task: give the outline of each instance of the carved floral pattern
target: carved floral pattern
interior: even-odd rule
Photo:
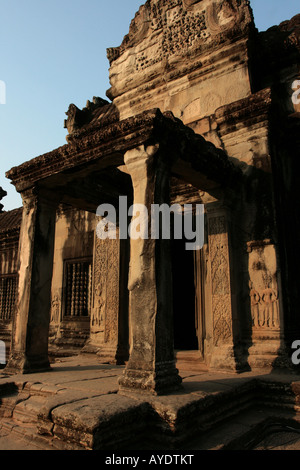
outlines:
[[[213,326],[214,344],[217,345],[227,343],[232,336],[232,319],[230,287],[229,262],[227,230],[225,216],[211,218],[209,221],[209,246],[211,261],[212,300]]]
[[[102,240],[96,237],[95,242],[93,277],[94,287],[94,304],[92,310],[91,326],[97,329],[104,331],[104,340],[106,344],[117,340],[118,328],[119,298],[119,240]]]

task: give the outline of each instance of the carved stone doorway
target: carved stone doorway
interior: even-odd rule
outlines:
[[[195,360],[204,362],[204,348],[205,334],[203,304],[202,271],[202,251],[188,251],[185,247],[185,239],[181,240],[172,240],[172,264],[173,286],[174,343],[174,348],[177,359],[186,361]]]
[[[193,251],[187,251],[185,248],[185,240],[172,240],[173,286],[174,332],[174,350],[198,350],[198,341],[196,327],[196,311],[194,273],[194,258]]]

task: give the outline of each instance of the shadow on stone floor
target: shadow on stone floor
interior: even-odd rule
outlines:
[[[289,420],[290,426],[295,427],[298,422],[299,384],[299,375],[248,372],[244,374],[231,374],[190,370],[179,368],[179,372],[183,379],[183,387],[170,395],[160,396],[139,395],[125,396],[118,394],[118,379],[125,367],[100,363],[98,359],[83,356],[58,360],[52,364],[52,372],[25,375],[9,376],[0,373],[0,428],[19,430],[22,436],[24,429],[24,422],[33,426],[32,439],[45,438],[45,446],[50,441],[69,448],[113,450],[115,441],[119,450],[138,450],[146,446],[146,450],[176,450],[185,449],[206,450],[212,449],[219,450],[234,445],[236,449],[242,449],[258,434],[257,430],[265,429],[266,433],[258,444],[273,431],[272,425],[280,420]]]

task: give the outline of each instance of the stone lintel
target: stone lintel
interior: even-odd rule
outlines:
[[[154,130],[161,120],[162,115],[158,109],[153,109],[137,116],[121,121],[96,123],[92,124],[82,131],[78,130],[75,135],[71,135],[69,139],[69,143],[65,145],[13,168],[6,173],[6,177],[10,179],[16,187],[18,191],[22,191],[33,186],[36,182],[59,174],[64,171],[73,169],[77,167],[82,170],[83,167],[98,163],[98,170],[113,166],[118,166],[123,164],[123,154],[130,148],[135,147],[150,139]]]

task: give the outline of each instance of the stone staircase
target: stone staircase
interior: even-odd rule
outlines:
[[[89,338],[89,331],[83,329],[82,331],[69,328],[64,328],[61,333],[61,336],[50,339],[49,344],[49,355],[54,358],[59,357],[68,357],[80,354],[87,341]]]
[[[80,380],[63,372],[65,382],[59,384],[41,379],[41,375],[34,380],[32,375],[30,379],[9,377],[0,380],[0,431],[33,442],[41,449],[78,450],[204,450],[238,449],[249,448],[262,430],[266,436],[274,424],[300,432],[299,416],[300,390],[299,382],[285,377],[270,376],[256,377],[249,376],[245,377],[208,374],[204,376],[198,376],[192,371],[184,373],[185,391],[162,397],[142,396],[127,397],[117,394],[117,377],[121,370],[107,364],[102,371],[103,380],[101,387],[97,385],[102,379],[98,379],[99,371],[87,370],[88,376],[83,375]]]
[[[42,428],[43,423],[40,416],[41,411],[46,402],[56,391],[47,390],[39,390],[38,385],[25,385],[22,383],[16,384],[11,381],[10,386],[0,387],[0,431],[12,436],[16,439],[22,439],[30,442],[34,442],[35,447],[45,450],[49,450],[77,449],[74,445],[69,446],[67,442],[61,442],[53,437],[50,433],[45,433]],[[54,425],[49,420],[48,427],[48,431]]]
[[[132,406],[131,401],[121,397],[121,401],[125,401],[125,405],[116,418],[112,416],[111,421],[102,423],[100,432],[95,434],[93,424],[89,426],[93,419],[97,420],[97,415],[93,410],[93,405],[97,408],[100,402],[113,409],[113,397],[108,395],[87,400],[82,399],[82,409],[86,406],[85,401],[89,403],[94,402],[89,411],[87,417],[74,414],[70,419],[63,414],[55,413],[55,405],[49,415],[48,410],[51,406],[52,392],[41,393],[32,389],[30,393],[25,389],[18,392],[14,390],[7,390],[0,399],[0,431],[8,434],[16,439],[21,439],[33,442],[35,446],[44,450],[77,450],[114,449],[114,445],[126,448],[131,443],[143,432],[146,424],[145,418],[148,414],[148,407],[143,403]],[[80,397],[74,406],[74,410],[80,401]],[[53,403],[57,403],[56,398]]]
[[[208,367],[207,366],[201,357],[200,352],[198,351],[193,350],[191,351],[175,351],[176,367],[179,369],[199,372],[200,371],[208,371]]]

